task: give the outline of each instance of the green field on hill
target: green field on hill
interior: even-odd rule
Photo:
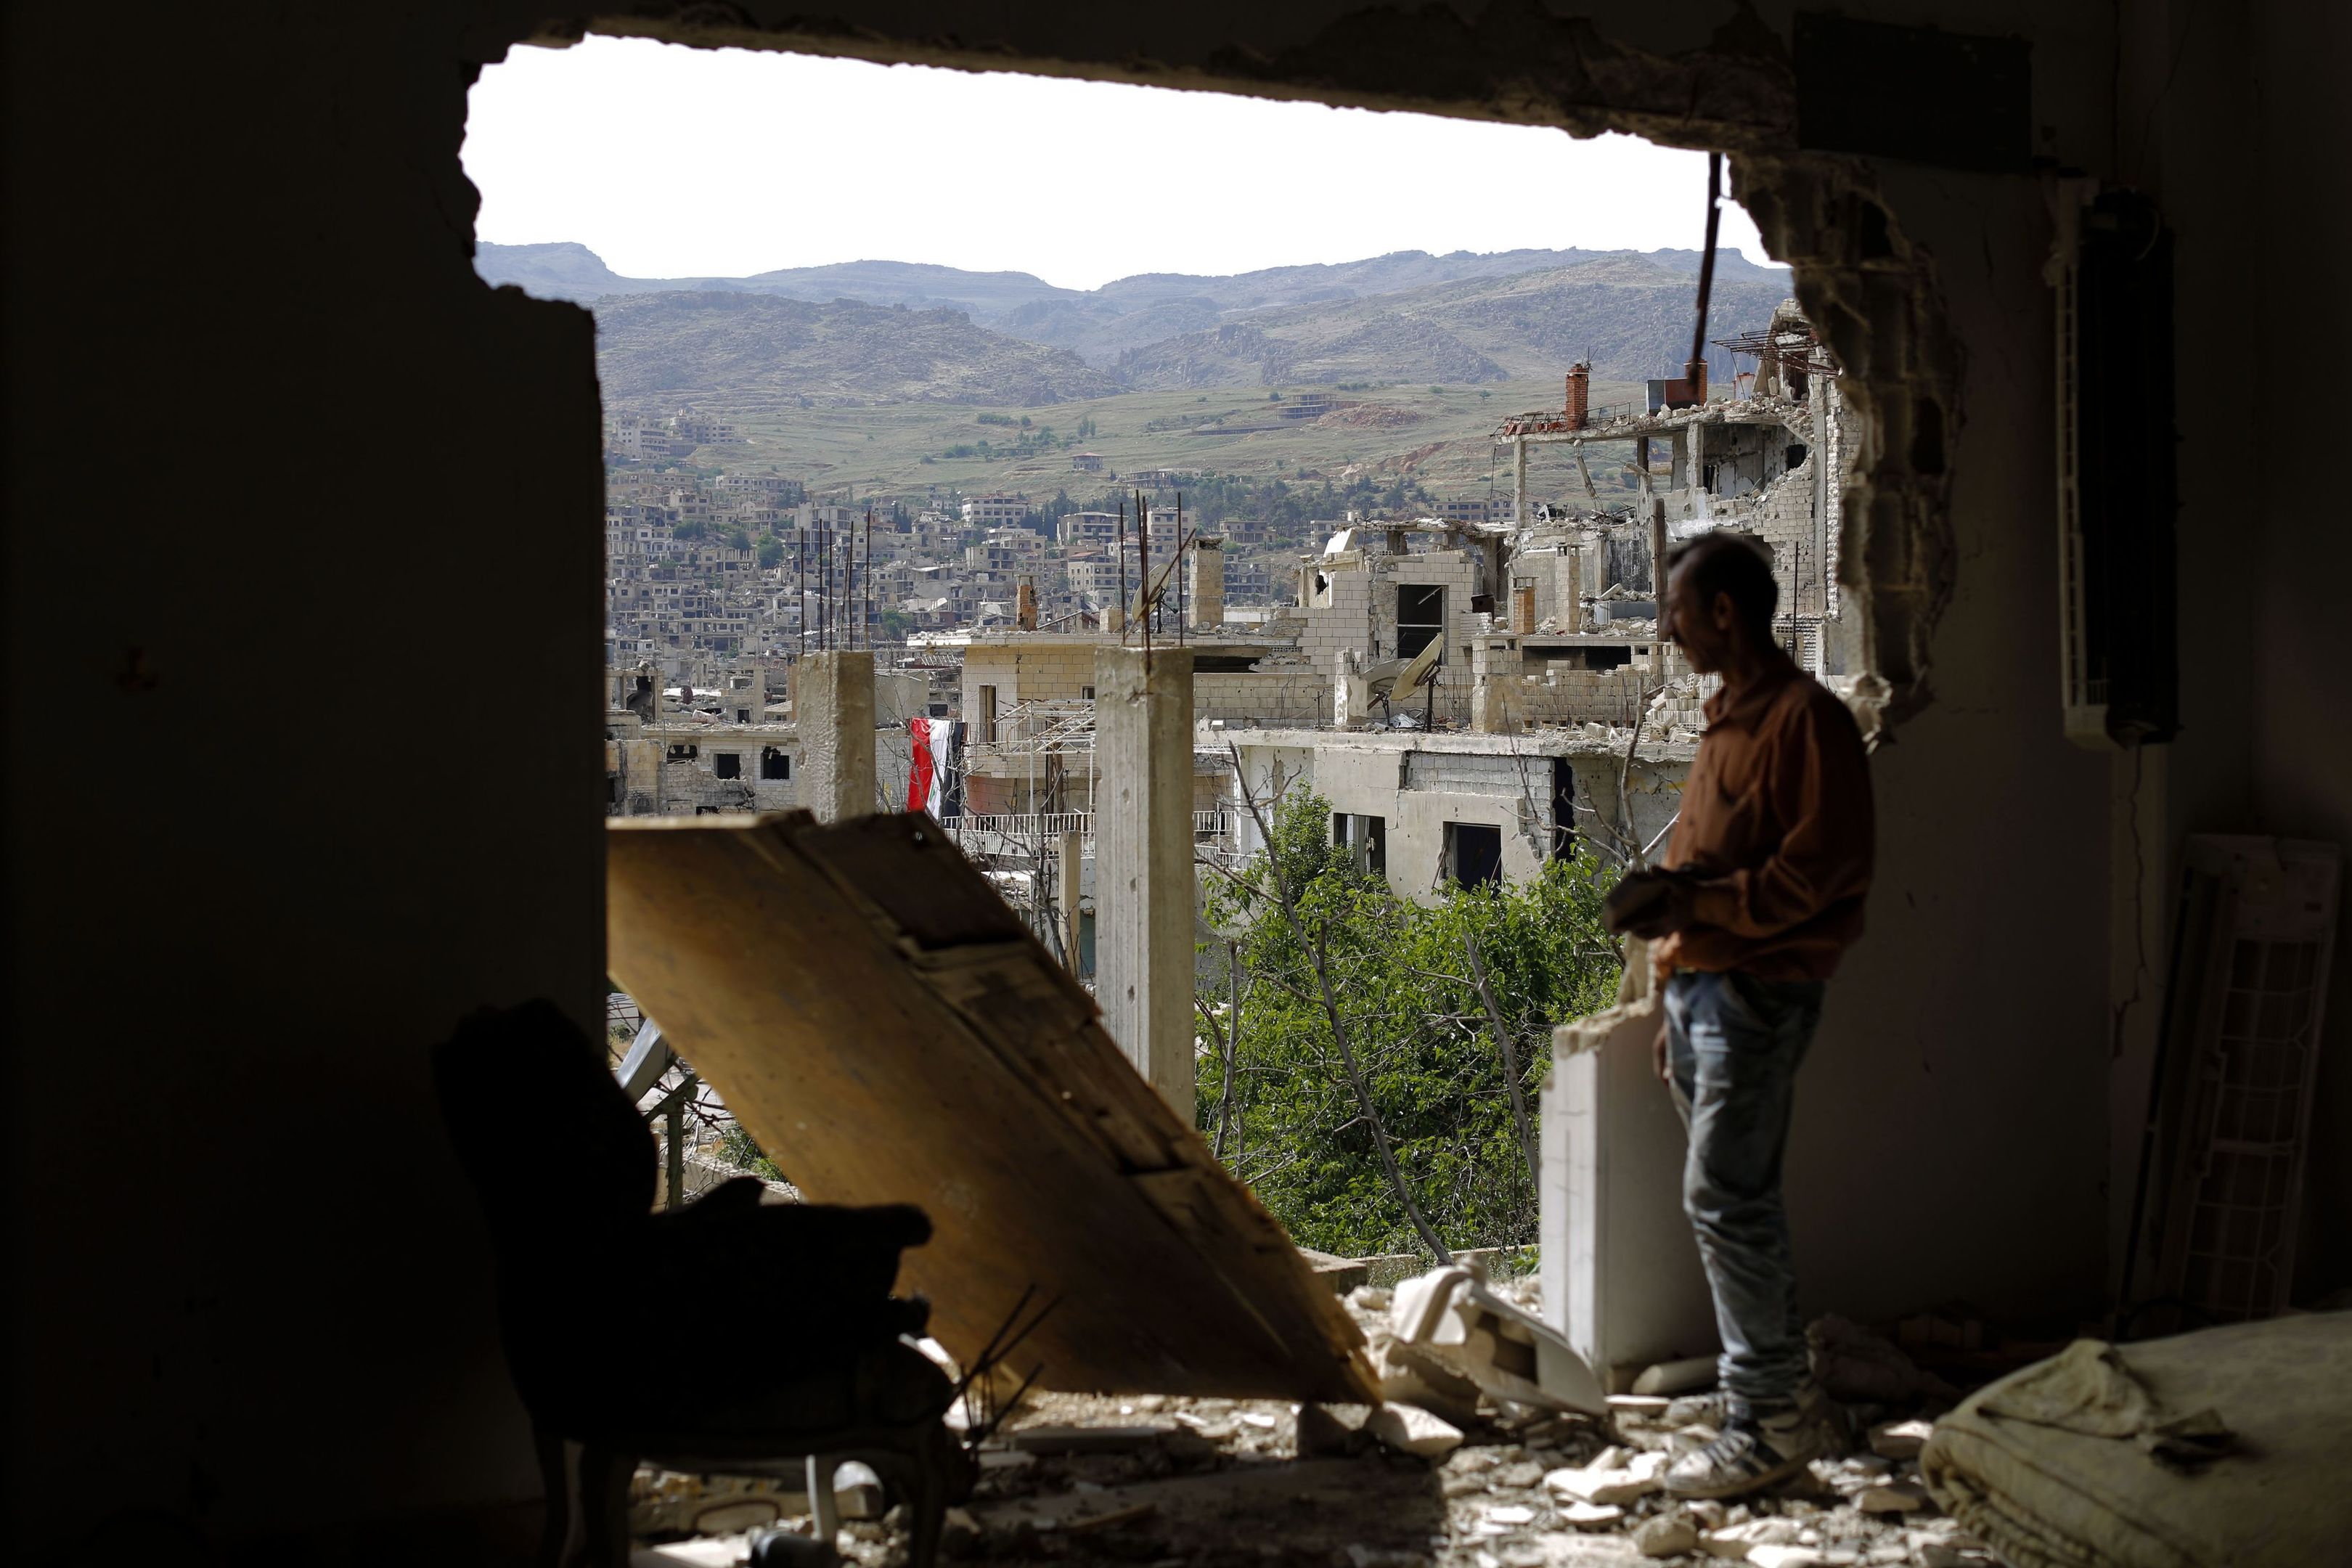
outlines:
[[[1118,489],[1110,474],[1168,468],[1344,487],[1360,474],[1386,483],[1406,474],[1440,498],[1509,492],[1508,450],[1492,447],[1492,433],[1510,413],[1560,405],[1562,384],[1548,379],[1465,386],[1283,387],[1284,403],[1251,390],[1142,392],[1038,406],[993,408],[929,402],[866,406],[707,405],[735,424],[744,444],[705,447],[692,459],[699,467],[767,470],[804,479],[816,498],[920,497],[929,492],[1010,490],[1045,500],[1063,489],[1080,498]],[[1561,447],[1536,448],[1529,482],[1538,495],[1563,499],[1582,487]],[[1328,394],[1343,406],[1318,418],[1282,419],[1284,404],[1303,391]],[[1595,405],[1637,400],[1639,384],[1595,382]],[[1594,459],[1594,478],[1607,496],[1622,458]],[[1075,472],[1070,458],[1084,450],[1103,458],[1102,474]]]

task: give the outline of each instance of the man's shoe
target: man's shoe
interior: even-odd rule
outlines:
[[[1828,1432],[1819,1415],[1792,1404],[1770,1410],[1731,1418],[1716,1439],[1677,1459],[1664,1474],[1663,1488],[1671,1496],[1694,1499],[1714,1499],[1738,1496],[1764,1489],[1791,1477],[1829,1448]]]

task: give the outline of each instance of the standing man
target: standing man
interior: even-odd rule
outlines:
[[[1675,1093],[1690,1131],[1683,1193],[1712,1293],[1721,1343],[1718,1391],[1708,1410],[1720,1435],[1671,1467],[1664,1480],[1667,1492],[1697,1499],[1755,1492],[1791,1475],[1829,1447],[1829,1408],[1811,1378],[1780,1180],[1797,1072],[1820,1018],[1824,984],[1860,931],[1873,858],[1873,805],[1865,753],[1856,724],[1840,700],[1798,668],[1771,638],[1777,587],[1764,555],[1737,535],[1706,534],[1674,552],[1660,626],[1697,672],[1721,674],[1667,856],[1669,870],[1632,874],[1612,900],[1621,927],[1651,940],[1666,1015],[1655,1044],[1657,1072]]]

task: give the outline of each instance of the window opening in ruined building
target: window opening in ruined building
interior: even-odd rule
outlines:
[[[713,771],[715,777],[725,780],[740,779],[741,775],[741,754],[735,752],[719,752],[714,755]]]
[[[760,768],[760,778],[768,781],[784,781],[792,778],[789,754],[776,746],[767,746],[762,749]]]
[[[1399,658],[1411,658],[1418,655],[1433,642],[1444,641],[1445,590],[1443,585],[1404,584],[1396,588],[1396,654]],[[1442,662],[1444,656],[1442,649],[1439,656]]]
[[[698,758],[698,747],[691,743],[678,743],[668,746],[666,759],[673,763],[695,761]]]
[[[1333,847],[1348,849],[1357,869],[1375,874],[1385,874],[1385,817],[1375,815],[1333,813]]]
[[[1497,884],[1502,880],[1501,826],[1452,821],[1444,826],[1444,875],[1448,880],[1467,887]]]

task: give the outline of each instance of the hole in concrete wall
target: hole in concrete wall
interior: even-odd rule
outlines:
[[[1033,60],[1054,74],[1570,128],[1583,135],[1619,131],[1682,148],[1717,147],[1729,154],[1733,195],[1755,218],[1769,251],[1794,267],[1797,295],[1846,374],[1856,422],[1883,421],[1887,439],[1848,442],[1830,479],[1844,497],[1835,553],[1837,584],[1861,603],[1850,636],[1863,679],[1858,705],[1893,723],[1928,700],[1929,636],[1951,593],[1948,458],[1960,419],[1957,347],[1949,341],[1931,260],[1911,242],[1878,195],[1871,167],[1857,158],[1801,151],[1794,143],[1798,100],[1783,43],[1768,26],[1727,28],[1706,43],[1666,58],[1621,45],[1590,21],[1508,20],[1499,12],[1468,23],[1433,9],[1391,17],[1375,37],[1361,35],[1367,19],[1354,13],[1274,57],[1244,50],[1141,68],[1126,59],[1094,58],[1081,37],[1042,51],[1051,27],[1010,41],[985,23],[950,43],[817,24],[792,35],[795,49],[1001,73]],[[730,13],[694,12],[690,17],[630,20],[630,32],[686,45],[776,47]],[[1530,49],[1547,64],[1531,75]]]
[[[762,780],[774,781],[789,780],[791,776],[790,755],[776,746],[767,746],[762,749],[761,759],[760,776]]]
[[[732,780],[741,778],[742,754],[736,752],[720,752],[714,755],[713,775],[720,779]]]

